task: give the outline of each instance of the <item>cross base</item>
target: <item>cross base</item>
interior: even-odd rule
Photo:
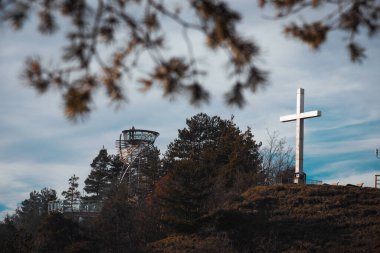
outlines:
[[[298,172],[294,174],[294,177],[293,182],[296,184],[306,184],[306,173],[302,172],[300,173]]]

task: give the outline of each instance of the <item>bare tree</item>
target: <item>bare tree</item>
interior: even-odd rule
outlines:
[[[280,138],[278,131],[269,132],[267,128],[267,139],[265,145],[261,150],[262,162],[262,168],[266,176],[266,181],[268,184],[272,184],[276,183],[276,178],[284,171],[289,170],[294,168],[295,160],[295,154],[292,148],[286,142],[285,138]]]

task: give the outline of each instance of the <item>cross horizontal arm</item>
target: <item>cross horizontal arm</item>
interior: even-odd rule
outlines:
[[[300,118],[304,118],[302,119],[306,118],[319,117],[321,116],[321,111],[317,110],[314,111],[306,112],[300,114]]]
[[[291,115],[281,116],[280,119],[281,122],[284,122],[293,121],[297,119],[297,114],[293,114]]]
[[[283,116],[280,117],[280,121],[283,122],[293,121],[297,119],[297,118],[302,119],[316,117],[320,117],[321,115],[321,111],[317,110],[316,111],[304,112],[299,114],[295,114]]]

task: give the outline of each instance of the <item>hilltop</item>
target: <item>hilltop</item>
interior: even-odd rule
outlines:
[[[178,138],[171,142],[161,160],[159,150],[151,145],[140,154],[134,154],[135,144],[143,140],[153,144],[152,130],[147,132],[147,139],[140,136],[147,130],[132,129],[126,131],[128,143],[120,142],[120,146],[129,145],[124,153],[133,154],[127,167],[121,155],[110,155],[103,147],[90,165],[92,171],[84,181],[86,194],[80,194],[78,177],[74,174],[69,178],[67,190],[62,192],[63,200],[59,200],[56,191],[45,187],[39,191],[33,190],[27,199],[21,202],[14,215],[7,216],[0,224],[0,249],[5,249],[9,252],[73,253],[97,252],[101,253],[120,252],[159,252],[163,253],[182,252],[219,252],[380,252],[380,190],[352,186],[272,185],[280,178],[285,182],[294,175],[291,150],[284,148],[285,142],[273,135],[270,140],[269,148],[256,141],[250,127],[243,131],[235,124],[232,117],[228,120],[200,113],[186,120],[186,127],[178,132]]]
[[[190,234],[173,234],[161,240],[151,243],[147,247],[147,252],[165,253],[180,252],[216,252],[220,253],[229,252],[380,252],[380,191],[376,189],[345,186],[313,185],[280,185],[278,186],[259,186],[251,188],[222,207],[201,218],[197,221],[197,229]]]

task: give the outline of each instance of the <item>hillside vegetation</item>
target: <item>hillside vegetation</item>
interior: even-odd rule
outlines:
[[[372,188],[362,188],[346,186],[308,185],[280,185],[278,186],[260,186],[254,187],[210,214],[201,217],[197,222],[197,229],[190,234],[174,234],[148,245],[147,252],[160,252],[164,253],[181,252],[216,252],[220,253],[229,252],[380,252],[380,191]]]
[[[106,149],[102,148],[91,164],[91,172],[84,181],[84,194],[80,194],[79,179],[75,174],[69,178],[69,187],[61,193],[65,200],[58,200],[57,192],[53,189],[44,188],[40,191],[33,190],[12,215],[8,215],[0,223],[0,251],[5,248],[7,253],[152,253],[191,252],[189,253],[263,252],[380,252],[380,190],[352,186],[276,185],[281,177],[283,181],[293,177],[294,157],[284,141],[275,135],[269,136],[269,145],[263,147],[261,142],[256,141],[250,127],[243,131],[234,123],[233,118],[225,120],[215,116],[200,113],[186,120],[186,127],[178,131],[178,138],[169,144],[161,159],[159,149],[152,147],[127,166],[123,163],[125,157],[118,155],[109,155]],[[58,208],[48,210],[52,203]]]

